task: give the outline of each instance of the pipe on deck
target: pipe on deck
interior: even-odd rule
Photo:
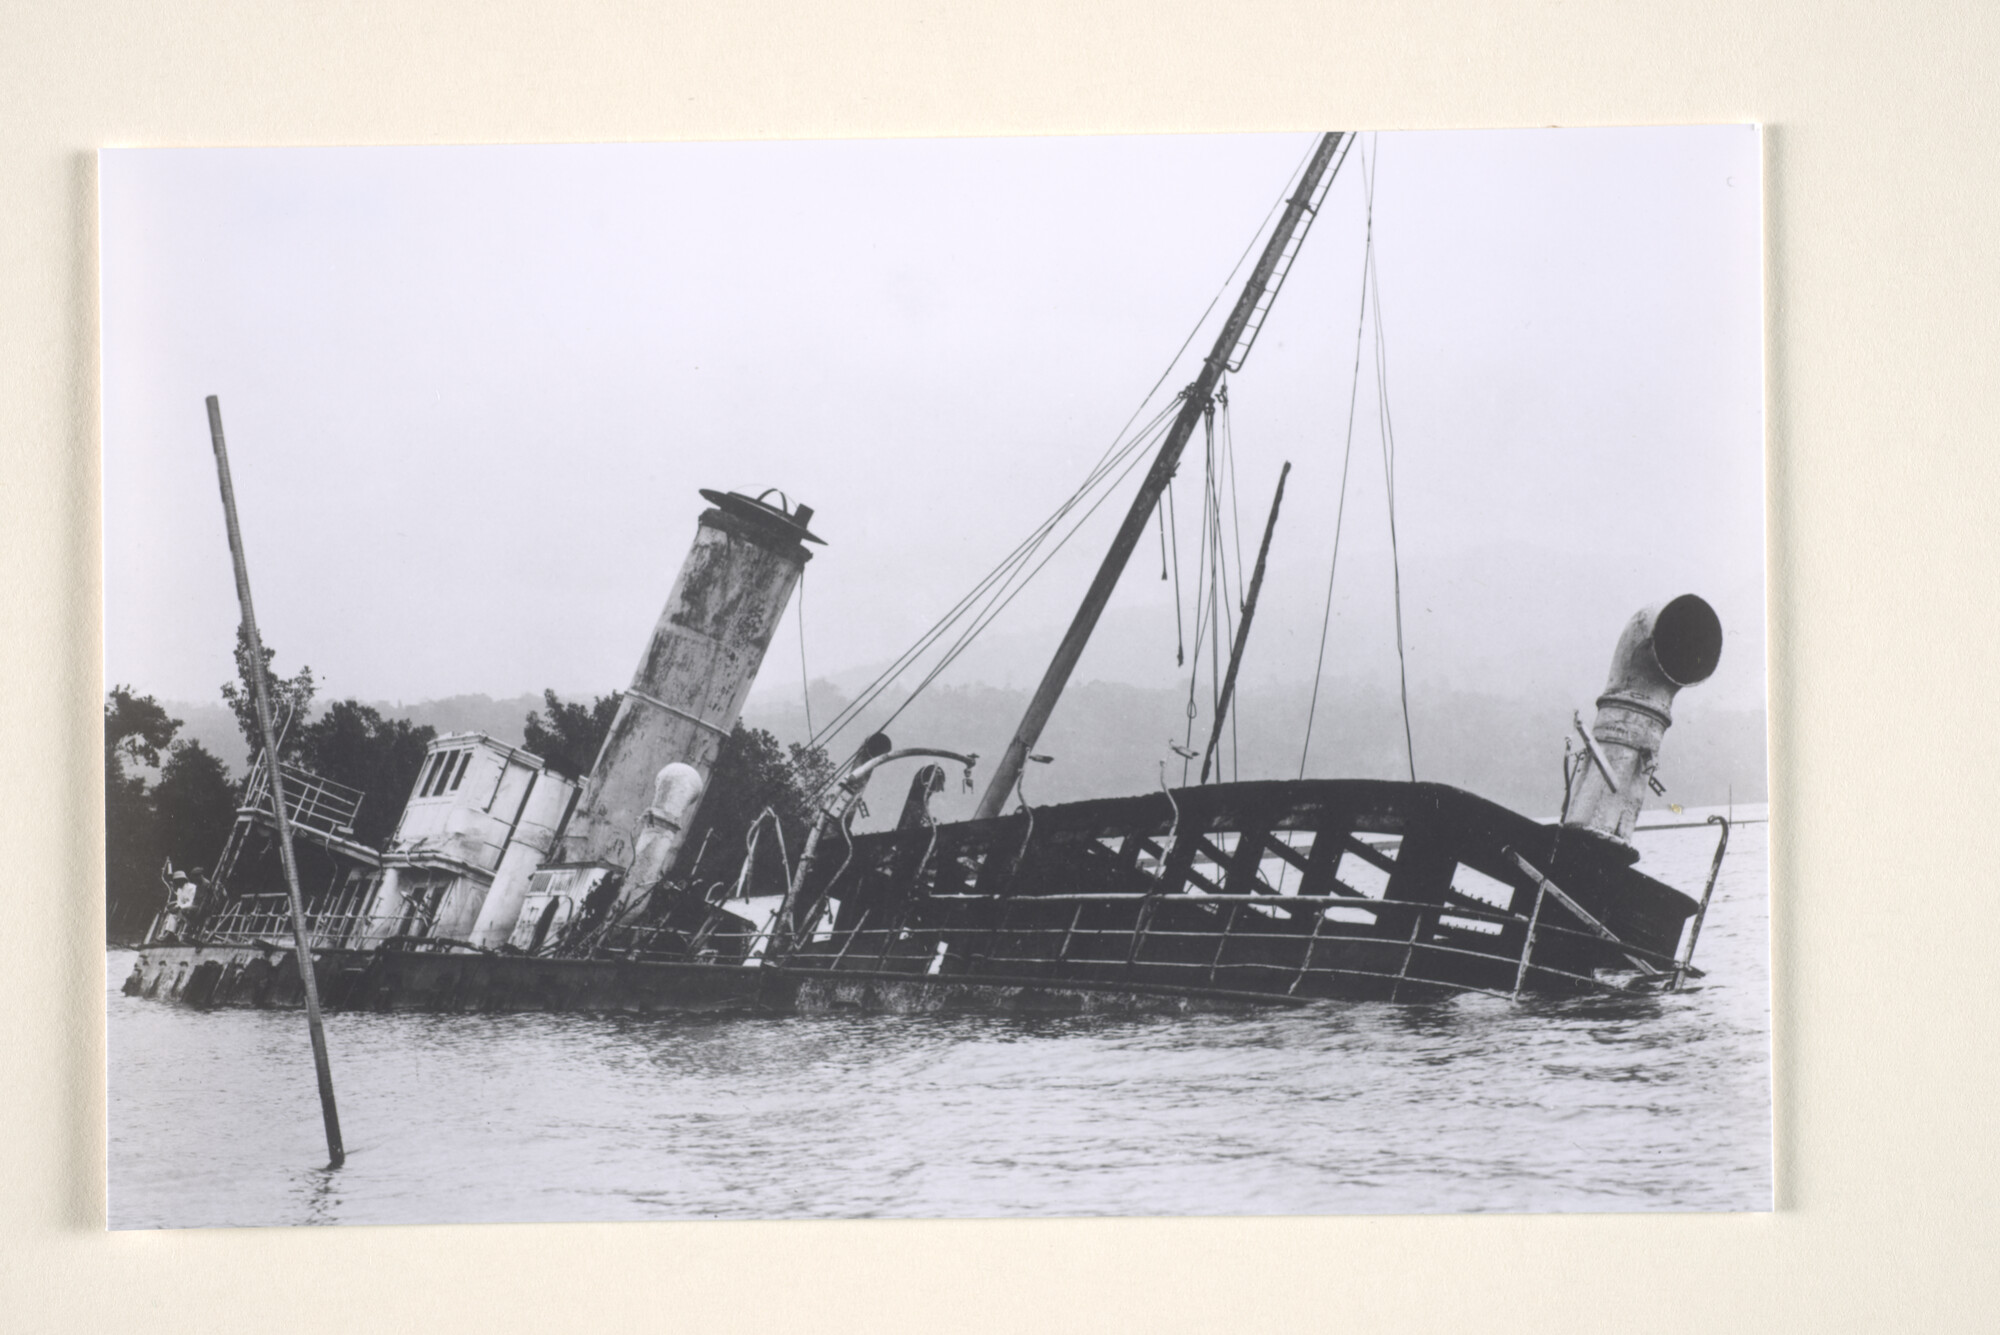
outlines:
[[[1596,702],[1597,713],[1585,740],[1591,754],[1570,779],[1565,826],[1605,841],[1630,861],[1638,857],[1630,838],[1656,768],[1663,739],[1672,722],[1671,705],[1679,689],[1708,680],[1719,662],[1724,634],[1713,607],[1696,595],[1685,594],[1657,607],[1640,610],[1628,623],[1615,646],[1607,686]]]

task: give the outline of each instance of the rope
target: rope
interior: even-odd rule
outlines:
[[[1400,579],[1400,561],[1396,523],[1394,466],[1395,449],[1386,364],[1386,342],[1383,327],[1379,280],[1372,244],[1367,251],[1367,284],[1372,289],[1375,315],[1374,344],[1378,405],[1392,560],[1396,639],[1399,668],[1399,683],[1410,781],[1416,780],[1409,700]],[[1379,165],[1379,146],[1375,158],[1364,177],[1371,215],[1375,172]]]
[[[1219,550],[1218,555],[1222,578],[1222,634],[1216,645],[1218,657],[1213,686],[1214,710],[1218,716],[1227,706],[1221,693],[1227,660],[1219,660],[1219,650],[1226,644],[1234,653],[1237,631],[1234,619],[1242,610],[1245,596],[1245,574],[1241,558],[1240,529],[1236,516],[1233,447],[1230,439],[1228,417],[1225,410],[1223,417],[1223,446],[1218,456],[1218,467],[1226,467],[1230,476],[1232,507],[1232,524],[1235,528],[1236,562],[1233,572],[1236,593],[1232,599],[1229,590],[1231,571],[1228,550]],[[1220,533],[1219,511],[1221,476],[1217,476],[1218,537]],[[1222,781],[1219,757],[1216,781]]]
[[[1175,609],[1176,615],[1176,667],[1183,666],[1185,661],[1185,637],[1182,618],[1182,598],[1180,568],[1178,553],[1178,532],[1177,513],[1172,479],[1169,478],[1167,486],[1167,500],[1169,527],[1172,531]]]
[[[1220,672],[1219,652],[1224,632],[1221,616],[1224,575],[1222,561],[1223,539],[1219,501],[1216,452],[1214,447],[1213,418],[1211,414],[1209,421],[1204,484],[1210,538],[1207,553],[1209,568],[1209,640],[1211,660],[1211,712],[1219,708]]]
[[[826,726],[813,736],[810,744],[820,747],[848,726],[883,693],[886,688],[968,613],[972,606],[997,584],[1004,587],[1031,557],[1065,516],[1115,469],[1148,442],[1151,434],[1176,408],[1171,402],[1137,435],[1102,459],[1077,489],[892,663]],[[1116,476],[1121,478],[1130,468],[1130,464]]]
[[[965,630],[908,696],[874,730],[884,730],[926,690],[1011,603],[1111,496],[1117,486],[1146,456],[1140,448],[1158,436],[1158,430],[1151,437],[1138,437],[1120,458],[1125,460],[1123,469],[1113,478],[1111,484],[1037,564],[1024,575],[1019,575],[1020,567],[1033,552],[1032,546],[1017,560],[1009,560],[1013,568]],[[829,737],[850,722],[887,687],[885,680],[909,665],[906,660],[901,667],[895,665],[876,680],[884,685],[846,709],[843,719],[831,723],[821,736]],[[841,780],[859,757],[859,746],[834,769],[815,794],[815,802]],[[948,623],[943,623],[917,647],[903,657],[911,661],[948,629]],[[1148,427],[1164,430],[1165,412]],[[984,590],[977,588],[961,602],[961,609]],[[957,621],[960,614],[956,609],[948,620]],[[993,576],[981,584],[991,586]]]
[[[1244,607],[1244,523],[1242,519],[1242,502],[1236,501],[1236,428],[1230,424],[1230,388],[1225,383],[1216,399],[1222,406],[1222,464],[1230,476],[1230,532],[1236,541],[1236,607]]]
[[[1228,387],[1225,383],[1222,393],[1222,462],[1230,475],[1230,530],[1236,539],[1236,599],[1232,605],[1237,612],[1244,610],[1244,531],[1242,527],[1242,506],[1236,497],[1236,421],[1230,414]],[[1238,753],[1237,719],[1242,716],[1242,698],[1230,710],[1230,773],[1239,779],[1242,775],[1242,758]],[[1230,644],[1233,655],[1237,631],[1231,618],[1224,618],[1230,625]],[[1216,755],[1216,781],[1222,781],[1222,754]],[[1228,603],[1228,590],[1224,589],[1224,602]]]
[[[1331,606],[1344,521],[1344,508],[1350,470],[1354,427],[1358,398],[1358,382],[1369,293],[1367,278],[1372,262],[1372,194],[1371,190],[1365,197],[1364,261],[1355,342],[1355,357],[1350,386],[1350,409],[1347,422],[1341,479],[1336,517],[1336,526],[1325,601],[1314,683],[1304,734],[1298,777],[1304,779],[1316,713],[1317,701],[1323,676],[1324,655],[1330,628]],[[1367,161],[1364,150],[1364,168]]]
[[[1212,558],[1214,545],[1211,530],[1211,519],[1214,513],[1212,480],[1213,476],[1213,409],[1205,414],[1205,465],[1197,546],[1197,583],[1193,602],[1196,620],[1192,667],[1189,674],[1189,695],[1185,710],[1186,722],[1183,745],[1183,787],[1191,760],[1192,735],[1198,712],[1198,693],[1200,652],[1205,636],[1213,636]],[[1211,594],[1204,605],[1204,590]]]
[[[988,610],[969,628],[915,689],[880,726],[885,727],[904,711],[923,691],[967,649],[980,633],[996,619],[1070,540],[1115,491],[1117,485],[1147,457],[1136,451],[1113,483],[1088,509],[1033,569],[1016,581],[1003,599],[996,593],[997,605],[989,599]]]
[[[850,725],[982,598],[992,591],[984,606],[939,664],[889,718],[897,716],[977,636],[1047,564],[1047,557],[1017,581],[1016,576],[1059,524],[1106,477],[1117,471],[1113,486],[1131,471],[1129,465],[1121,471],[1117,466],[1179,407],[1178,395],[1122,447],[1119,443],[1168,379],[1241,270],[1278,211],[1284,206],[1317,145],[1308,147],[1229,272],[1159,376],[1075,492],[892,663],[825,727],[812,735],[809,745],[821,747]],[[1077,531],[1073,527],[1055,547],[1056,552]],[[1103,496],[1084,513],[1085,520],[1103,501]],[[853,762],[850,757],[835,773]]]
[[[1224,397],[1218,395],[1222,428],[1219,435],[1215,411],[1205,417],[1205,463],[1198,542],[1197,585],[1194,592],[1195,630],[1192,651],[1194,666],[1189,675],[1183,744],[1175,749],[1183,756],[1183,785],[1192,763],[1193,730],[1199,715],[1200,652],[1205,643],[1210,653],[1211,715],[1220,713],[1223,666],[1220,656],[1223,644],[1235,642],[1234,617],[1239,609],[1243,577],[1240,559],[1234,572],[1237,592],[1231,590],[1230,546],[1232,541],[1220,509],[1226,474],[1234,497],[1233,441]],[[1239,741],[1232,716],[1232,761],[1239,755]],[[1176,595],[1177,631],[1179,626],[1179,599]],[[1177,653],[1177,666],[1186,661]]]
[[[805,581],[803,568],[801,568],[797,596],[797,623],[801,669],[802,697],[809,738],[816,733],[812,720],[809,679],[806,654],[806,639],[804,622]]]
[[[1210,639],[1211,661],[1211,717],[1220,713],[1222,707],[1220,692],[1224,666],[1220,656],[1222,645],[1234,641],[1234,627],[1228,588],[1229,571],[1220,511],[1221,457],[1217,454],[1210,480],[1210,501],[1213,514],[1211,560],[1215,573],[1210,586],[1211,610]]]

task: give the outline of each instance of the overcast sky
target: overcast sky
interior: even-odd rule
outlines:
[[[389,149],[117,150],[102,154],[106,677],[168,699],[209,700],[228,676],[236,610],[202,399],[221,396],[262,628],[283,672],[309,662],[329,695],[408,701],[464,692],[601,691],[625,684],[692,537],[701,487],[784,492],[815,507],[824,547],[806,575],[805,632],[815,678],[891,658],[1071,490],[1167,366],[1312,144],[1310,135]],[[1763,621],[1759,161],[1755,131],[1737,128],[1381,134],[1360,141],[1376,171],[1374,231],[1397,458],[1397,518],[1412,679],[1519,688],[1548,676],[1588,704],[1624,615],[1687,590],[1715,602],[1730,639],[1711,696],[1738,705],[1763,698]],[[1283,460],[1294,464],[1249,672],[1278,680],[1312,676],[1354,368],[1363,229],[1362,155],[1348,157],[1232,397],[1246,556]],[[1329,665],[1353,677],[1394,672],[1387,529],[1372,354],[1364,361]],[[1024,680],[1053,646],[1136,482],[1136,473],[959,669],[958,680]],[[1079,675],[1164,684],[1175,681],[1172,587],[1149,534]],[[1177,483],[1184,582],[1191,583],[1201,465],[1197,444]],[[799,641],[788,616],[759,690],[797,690]],[[1212,325],[1168,378],[1163,395],[1189,380]]]

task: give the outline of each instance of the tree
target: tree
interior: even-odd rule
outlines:
[[[160,827],[142,775],[127,774],[127,763],[156,766],[181,724],[169,716],[153,697],[136,695],[129,686],[115,686],[107,695],[104,712],[107,931],[123,937],[143,928],[159,897],[158,875],[164,854]]]
[[[122,776],[124,762],[131,760],[156,768],[160,763],[160,752],[170,744],[181,725],[181,720],[171,718],[152,696],[136,696],[129,686],[116,686],[108,693],[104,711],[105,747],[107,774],[115,771]]]
[[[356,819],[355,839],[380,849],[389,841],[436,731],[431,726],[414,726],[406,719],[384,719],[379,711],[350,699],[334,702],[320,718],[292,729],[297,745],[281,745],[281,751],[296,754],[297,762],[324,778],[363,791],[367,796]]]
[[[588,775],[618,710],[618,695],[598,696],[590,706],[561,700],[553,690],[545,690],[546,722],[541,711],[530,712],[524,724],[524,748],[541,757],[554,772],[579,781]]]
[[[786,851],[796,860],[815,813],[814,799],[833,770],[823,750],[794,743],[785,748],[770,731],[745,728],[740,722],[719,749],[698,814],[682,845],[680,875],[698,876],[702,883],[736,877],[746,851],[746,837],[753,822],[769,807],[778,818]],[[766,861],[767,850],[759,851],[756,889],[766,893],[783,887],[765,883],[781,876],[777,860]]]
[[[834,769],[824,751],[795,743],[786,748],[767,730],[746,728],[739,722],[718,750],[696,818],[682,842],[678,874],[684,877],[699,874],[702,883],[733,879],[741,867],[750,826],[768,806],[781,822],[785,847],[795,858],[813,820],[813,800]],[[617,712],[618,695],[597,697],[590,706],[561,700],[552,690],[545,690],[546,718],[541,710],[528,715],[523,732],[526,749],[542,757],[552,770],[579,780],[588,776]],[[759,890],[783,887],[764,884],[766,874],[781,882],[778,860],[759,853]]]
[[[152,791],[152,804],[164,856],[178,868],[197,867],[212,871],[234,821],[237,802],[236,788],[224,763],[197,742],[185,741],[175,743]]]
[[[281,759],[295,760],[301,751],[299,723],[309,712],[317,688],[310,666],[304,666],[291,678],[278,677],[270,671],[276,651],[267,645],[262,652],[271,695],[272,725],[279,737],[278,748]],[[252,756],[262,751],[263,742],[256,711],[256,695],[247,631],[239,624],[235,652],[239,680],[222,685],[221,695],[234,713]]]

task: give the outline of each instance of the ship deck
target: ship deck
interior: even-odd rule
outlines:
[[[1024,810],[999,818],[833,837],[778,922],[759,931],[720,905],[686,901],[654,923],[608,928],[533,956],[413,939],[360,948],[315,935],[317,982],[333,1009],[624,1011],[997,1008],[1086,1009],[1108,1005],[1282,1005],[1329,999],[1419,1001],[1455,994],[1590,993],[1674,979],[1675,951],[1696,900],[1635,870],[1611,848],[1444,785],[1350,780],[1227,784]],[[288,932],[245,938],[239,930],[202,942],[147,946],[127,990],[201,1005],[288,1005],[300,1000]]]

